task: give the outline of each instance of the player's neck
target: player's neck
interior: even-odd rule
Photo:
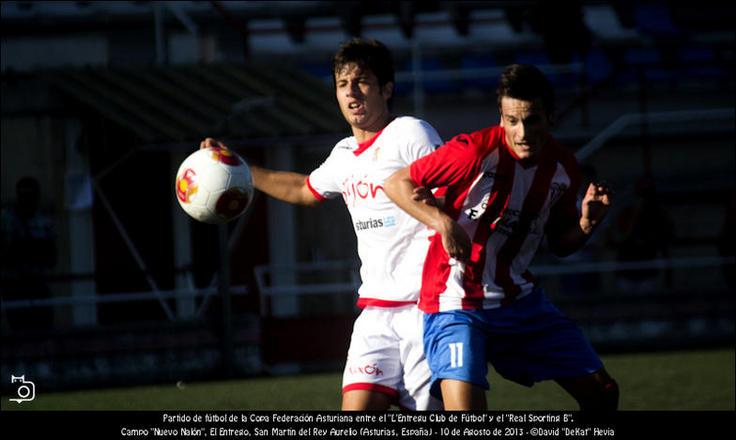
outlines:
[[[373,138],[378,133],[386,127],[394,118],[388,113],[376,123],[371,126],[366,128],[362,128],[353,126],[352,131],[355,138],[358,143],[363,143]]]

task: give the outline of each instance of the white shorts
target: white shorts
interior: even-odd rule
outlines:
[[[423,313],[414,304],[405,306],[385,308],[379,307],[366,307],[355,321],[346,365],[343,376],[343,392],[359,389],[379,392],[390,395],[400,407],[411,410],[443,410],[442,402],[430,395],[431,374],[423,350]]]

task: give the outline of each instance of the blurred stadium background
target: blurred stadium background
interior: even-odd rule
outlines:
[[[559,95],[555,136],[576,151],[587,177],[608,180],[617,190],[616,204],[606,224],[582,252],[561,261],[541,251],[533,268],[558,305],[580,323],[615,375],[626,366],[663,390],[687,376],[693,392],[670,403],[625,403],[631,409],[734,409],[734,214],[736,199],[734,136],[734,7],[723,4],[626,1],[342,1],[2,2],[2,374],[2,395],[16,392],[10,376],[24,374],[40,394],[87,389],[166,384],[149,392],[167,394],[174,384],[218,380],[249,393],[257,376],[284,375],[278,393],[332,383],[325,409],[334,409],[339,401],[339,378],[354,318],[358,266],[350,218],[338,199],[317,210],[297,208],[259,196],[246,216],[225,227],[196,224],[175,203],[172,181],[179,164],[206,135],[224,140],[252,163],[309,173],[348,130],[334,103],[329,60],[340,42],[353,35],[377,38],[393,49],[397,72],[395,114],[410,113],[431,121],[444,139],[497,122],[494,82],[505,64],[534,63],[549,75]],[[703,350],[665,360],[680,367],[681,376],[647,368],[664,350]],[[713,389],[731,389],[716,405],[706,382],[720,378]],[[181,386],[164,407],[185,408]],[[231,400],[219,407],[258,408],[258,403]],[[33,214],[31,223],[17,223],[19,209]],[[525,408],[524,400],[497,406]],[[541,407],[529,393],[529,408]],[[36,209],[34,181],[41,196]],[[731,373],[711,374],[719,366]]]

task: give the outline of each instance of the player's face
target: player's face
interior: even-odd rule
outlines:
[[[389,112],[387,102],[391,96],[393,84],[388,83],[381,87],[375,74],[369,70],[362,69],[355,64],[346,64],[335,76],[336,96],[342,113],[347,122],[355,129],[373,132],[377,132],[385,126],[389,118]]]
[[[540,100],[532,101],[521,100],[509,97],[501,97],[501,125],[504,129],[507,144],[519,159],[532,161],[536,160],[548,139],[549,129],[549,118]]]

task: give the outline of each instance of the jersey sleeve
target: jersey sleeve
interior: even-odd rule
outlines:
[[[417,185],[432,188],[444,186],[452,186],[476,177],[485,154],[484,149],[495,147],[494,138],[489,139],[483,131],[469,134],[461,134],[455,137],[430,154],[414,162],[410,168],[410,174],[412,179]]]
[[[311,172],[307,178],[306,183],[313,195],[319,200],[328,199],[338,197],[341,193],[340,183],[338,181],[340,163],[337,151],[341,144],[338,144],[324,162],[317,168]]]

